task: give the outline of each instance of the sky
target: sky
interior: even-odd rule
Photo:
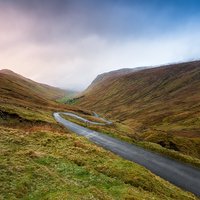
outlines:
[[[131,68],[143,66],[158,66],[164,64],[188,61],[200,58],[200,0],[91,0],[0,0],[0,69],[8,69],[39,82],[63,88],[81,91],[85,89],[93,80],[98,74],[122,68]]]

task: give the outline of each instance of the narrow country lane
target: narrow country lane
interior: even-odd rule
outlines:
[[[183,163],[177,161],[150,151],[141,148],[137,146],[106,135],[102,133],[97,132],[81,126],[66,120],[59,115],[61,114],[65,114],[69,115],[69,113],[58,113],[53,114],[56,121],[63,125],[70,130],[78,134],[87,138],[91,141],[100,146],[126,159],[137,163],[145,167],[157,175],[179,187],[191,192],[196,195],[200,197],[200,171],[199,169]],[[77,114],[75,117],[81,119]]]

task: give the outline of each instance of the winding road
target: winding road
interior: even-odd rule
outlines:
[[[157,175],[177,186],[188,191],[189,191],[198,196],[200,196],[200,171],[199,169],[183,163],[177,161],[150,151],[144,149],[137,146],[120,140],[109,136],[102,133],[97,132],[81,126],[71,122],[61,117],[60,114],[63,114],[71,116],[83,121],[96,124],[96,122],[92,122],[76,115],[71,113],[66,113],[58,112],[53,114],[55,120],[70,130],[78,134],[87,138],[91,141],[100,146],[126,159],[137,163],[145,167]],[[105,120],[105,123],[112,123],[106,120]],[[95,112],[95,116],[98,117],[98,116]]]

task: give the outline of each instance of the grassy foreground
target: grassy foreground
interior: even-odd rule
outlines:
[[[35,127],[30,131],[25,131],[21,129],[0,127],[0,144],[1,148],[0,157],[0,168],[1,172],[0,177],[0,199],[78,199],[144,199],[195,199],[194,196],[181,190],[158,177],[152,174],[144,168],[138,165],[122,159],[90,143],[83,138],[77,137],[73,134],[54,129],[50,128],[48,130],[41,127]]]
[[[52,117],[52,113],[45,111],[42,115],[36,110],[34,117],[30,118],[29,114],[22,109],[12,109],[12,114],[4,111],[10,111],[8,107],[4,107],[3,115],[0,120],[0,181],[0,199],[4,200],[11,199],[30,199],[34,200],[43,199],[60,199],[100,199],[104,200],[109,199],[133,199],[137,200],[146,199],[166,199],[187,200],[198,199],[193,195],[184,191],[156,176],[146,169],[139,165],[125,160],[91,143],[83,137],[79,137],[56,124]],[[46,121],[51,118],[50,122]]]

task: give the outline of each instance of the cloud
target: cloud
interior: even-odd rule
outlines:
[[[19,0],[17,2],[13,0],[3,1],[0,0],[0,64],[1,68],[8,68],[37,81],[65,88],[80,90],[84,89],[99,73],[119,68],[158,65],[167,63],[199,58],[200,49],[199,26],[199,18],[193,8],[189,9],[192,14],[188,17],[183,15],[182,10],[177,15],[177,9],[172,2],[166,5],[158,4],[152,0],[152,4],[146,3],[141,4],[140,1],[108,1],[93,1],[89,0],[77,1],[62,0],[55,1],[51,0],[47,1],[29,0],[31,1]],[[161,10],[156,10],[159,6]]]

